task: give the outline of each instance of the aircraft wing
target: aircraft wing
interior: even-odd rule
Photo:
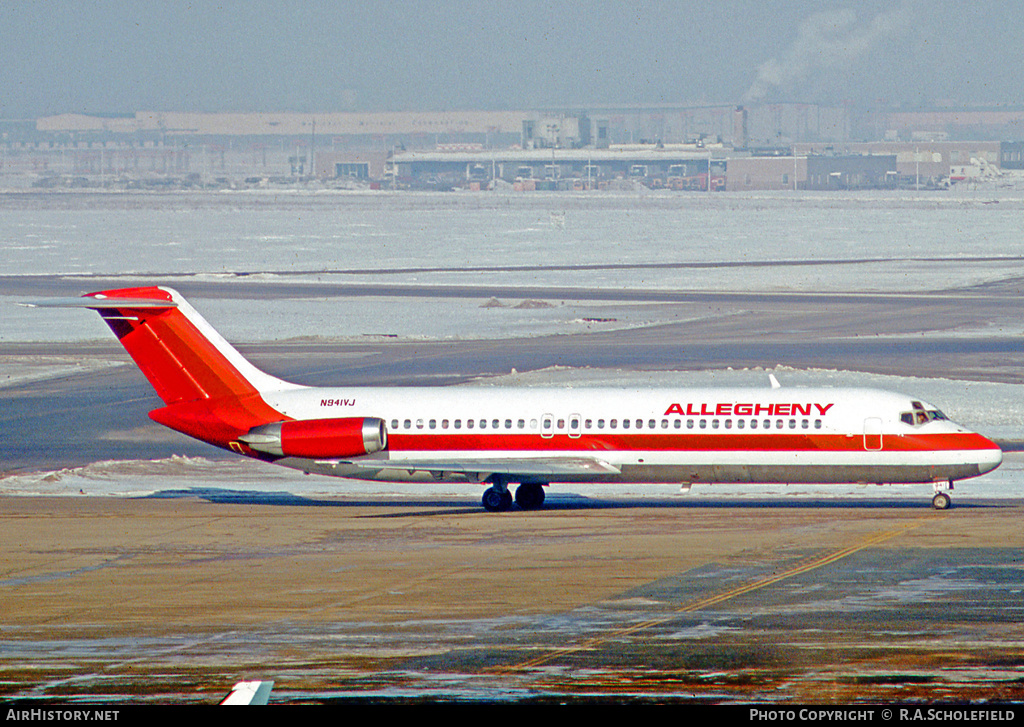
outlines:
[[[586,457],[530,458],[495,458],[446,460],[442,459],[414,459],[394,460],[373,458],[331,461],[333,465],[350,466],[360,469],[379,471],[389,469],[411,471],[428,471],[434,473],[499,474],[537,477],[577,476],[584,475],[619,474],[621,470],[608,462],[595,458]]]

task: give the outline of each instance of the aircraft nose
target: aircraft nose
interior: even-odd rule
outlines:
[[[979,474],[984,474],[995,469],[1002,463],[1003,457],[1003,452],[999,446],[987,438],[981,437],[988,446],[977,451],[977,462],[979,469]]]

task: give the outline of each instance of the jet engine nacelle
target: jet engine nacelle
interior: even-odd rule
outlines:
[[[255,427],[238,439],[256,451],[272,455],[318,459],[330,459],[351,457],[383,451],[387,445],[387,435],[384,421],[376,417],[354,418],[343,418],[283,421]]]

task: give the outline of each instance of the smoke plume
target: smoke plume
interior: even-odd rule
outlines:
[[[824,71],[851,67],[875,49],[902,34],[910,26],[911,16],[907,5],[893,10],[882,12],[866,25],[858,24],[855,13],[848,9],[814,13],[800,24],[796,40],[781,58],[773,58],[759,66],[756,79],[743,98],[745,103],[754,103],[764,100],[772,89],[791,91],[803,82]]]

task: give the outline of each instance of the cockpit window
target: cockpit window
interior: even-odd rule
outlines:
[[[918,401],[911,401],[912,411],[900,413],[900,420],[904,423],[913,426],[919,426],[931,421],[944,420],[948,419],[944,413],[936,409],[926,409],[922,403]]]

